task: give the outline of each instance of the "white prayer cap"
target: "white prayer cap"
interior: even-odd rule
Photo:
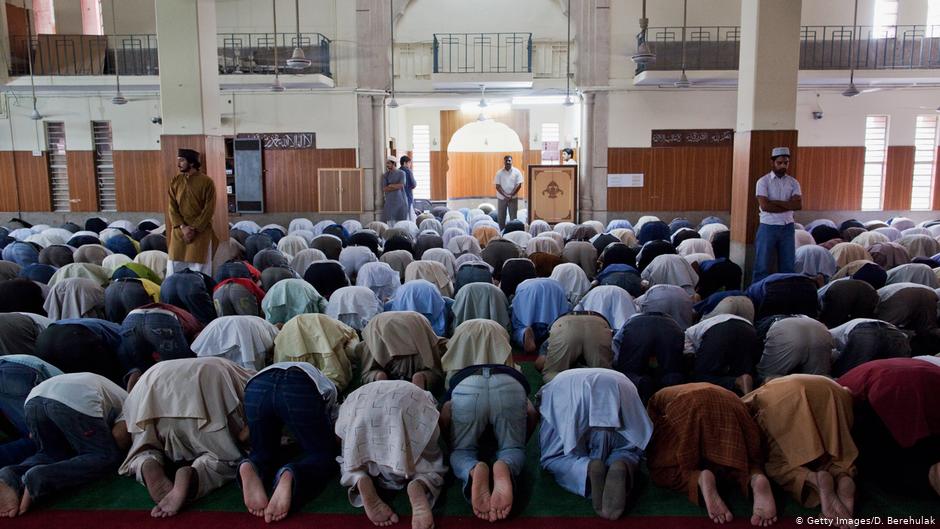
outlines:
[[[771,158],[775,158],[779,156],[792,156],[788,147],[777,147],[772,150]]]
[[[388,156],[387,158],[387,162],[391,162],[397,165],[398,161],[395,157],[391,156]]]

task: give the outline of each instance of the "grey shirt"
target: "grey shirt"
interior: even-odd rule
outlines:
[[[404,187],[395,191],[385,192],[384,213],[385,222],[404,220],[408,220],[408,203]],[[382,177],[382,188],[394,184],[406,184],[406,176],[403,171],[396,169],[384,173]]]

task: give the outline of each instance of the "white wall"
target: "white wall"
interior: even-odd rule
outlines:
[[[266,0],[216,0],[217,27],[219,32],[271,32],[273,28],[273,15],[271,2]],[[337,4],[347,0],[303,0],[299,3],[300,11],[300,28],[302,32],[319,32],[330,38],[335,38]],[[276,0],[278,32],[294,32],[296,25],[295,0]]]
[[[567,22],[559,0],[476,0],[471,2],[464,0],[412,0],[395,28],[396,39],[405,42],[431,41],[433,33],[502,32],[531,32],[534,38],[556,38],[565,40],[567,32]]]
[[[737,98],[735,91],[711,91],[644,90],[614,92],[610,94],[609,129],[609,147],[649,147],[651,143],[651,129],[683,129],[687,128],[718,129],[733,129],[735,125]]]
[[[154,2],[159,0],[101,0],[102,16],[105,34],[156,34],[156,14]],[[114,1],[114,13],[116,20],[116,32],[112,16],[111,5]],[[57,0],[61,1],[73,1],[77,4],[79,0]],[[81,28],[80,19],[77,27]]]
[[[359,145],[356,114],[356,96],[352,93],[290,91],[278,94],[265,91],[261,92],[225,92],[220,97],[223,134],[262,132],[317,132],[317,148],[355,148]],[[234,120],[233,115],[233,97],[234,101]]]

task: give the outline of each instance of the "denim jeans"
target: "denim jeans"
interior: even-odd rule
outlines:
[[[452,433],[453,449],[450,460],[455,476],[464,482],[464,495],[469,499],[470,473],[479,461],[481,437],[488,426],[492,427],[496,443],[495,459],[506,463],[514,477],[520,474],[525,461],[527,403],[526,392],[522,385],[509,374],[493,374],[485,367],[482,374],[470,376],[461,381],[452,391]]]
[[[771,225],[760,222],[755,241],[755,247],[756,251],[752,282],[760,281],[772,273],[794,273],[795,254],[794,223],[783,225]],[[776,270],[772,270],[771,265],[776,262]]]
[[[251,450],[246,461],[252,464],[263,483],[272,490],[285,470],[291,471],[293,479],[292,501],[295,505],[330,478],[337,468],[338,448],[333,431],[333,425],[326,403],[319,393],[315,384],[306,373],[299,369],[272,369],[254,377],[245,389],[245,408],[250,434]],[[281,443],[281,433],[285,426],[302,451],[300,456],[285,464]],[[240,477],[236,478],[241,487]]]
[[[39,447],[37,452],[19,464],[5,467],[0,472],[0,481],[20,493],[25,485],[34,500],[60,490],[80,485],[115,473],[123,459],[123,454],[114,441],[110,426],[105,419],[85,415],[57,401],[41,397],[35,397],[25,404],[25,414],[30,434]]]
[[[124,279],[113,282],[105,291],[105,310],[108,320],[117,323],[121,323],[130,311],[153,302],[152,298],[146,291],[139,280],[131,279]]]
[[[158,361],[194,357],[177,317],[159,313],[131,313],[125,319],[121,328],[121,344],[118,351],[118,356],[127,375],[135,371],[145,371]]]
[[[161,285],[160,296],[160,301],[169,304],[185,309],[198,319],[205,326],[217,317],[211,291],[206,284],[204,277],[199,273],[184,270],[167,277]]]
[[[27,366],[11,362],[2,362],[0,366],[0,411],[12,425],[19,434],[21,438],[0,445],[0,468],[19,463],[36,452],[36,445],[28,436],[29,432],[27,427],[24,409],[24,402],[32,388],[39,384],[44,378],[39,372]]]

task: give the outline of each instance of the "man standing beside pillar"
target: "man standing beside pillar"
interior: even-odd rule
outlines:
[[[212,223],[216,200],[214,182],[200,170],[199,152],[188,149],[180,149],[178,153],[177,166],[180,172],[170,181],[168,201],[167,235],[169,260],[166,276],[187,269],[212,275],[212,256],[217,240],[212,227]]]
[[[785,147],[776,147],[771,152],[772,171],[759,179],[756,185],[756,194],[760,209],[760,222],[755,242],[756,252],[752,281],[757,282],[771,274],[771,264],[776,260],[776,273],[790,273],[794,272],[795,249],[793,212],[802,209],[800,183],[787,173],[790,160],[790,149]]]

